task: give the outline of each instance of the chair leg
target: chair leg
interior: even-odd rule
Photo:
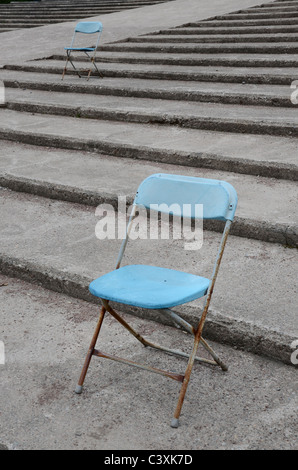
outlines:
[[[95,62],[95,58],[93,58],[92,61],[94,67],[98,73],[100,77],[101,78],[105,77],[104,76],[103,73],[99,70]]]
[[[70,62],[74,70],[78,75],[81,79],[81,75],[79,71],[78,71],[73,63],[72,59],[71,58],[71,54],[69,53],[67,53],[67,58],[63,73],[62,77],[62,81],[63,80],[66,73],[67,69],[68,62]]]
[[[82,393],[83,384],[89,367],[90,363],[96,344],[98,337],[104,318],[106,311],[107,310],[103,307],[102,307],[98,322],[87,354],[85,361],[75,392],[78,394]]]
[[[95,59],[93,57],[91,58],[88,56],[89,57],[92,64],[94,68],[97,72],[99,74],[100,78],[103,78],[104,75],[99,70],[95,62]],[[92,67],[91,67],[88,74],[87,78],[87,82],[88,81],[91,75],[92,71]]]
[[[69,60],[69,56],[67,55],[66,63],[63,71],[62,80],[64,79],[67,69],[68,62]]]
[[[213,283],[209,289],[204,308],[202,315],[197,328],[194,335],[194,344],[192,352],[189,358],[188,366],[187,367],[179,396],[177,405],[171,425],[172,427],[177,428],[179,425],[179,419],[183,403],[189,382],[192,370],[200,341],[202,340],[202,334],[208,311],[210,303],[214,285],[215,277],[213,279]],[[214,352],[206,342],[207,341],[203,340],[203,344],[212,354],[217,363],[220,365],[218,361],[219,359]],[[222,366],[226,367],[223,363]]]
[[[171,427],[176,428],[179,426],[179,419],[184,400],[189,382],[194,363],[198,348],[201,338],[201,333],[198,333],[195,338],[193,349],[191,354],[189,358],[189,360],[180,392],[174,416],[171,423]]]
[[[146,347],[147,345],[147,341],[129,325],[108,303],[108,301],[104,299],[101,299],[101,300],[106,311],[107,311],[123,326],[140,342]]]
[[[89,81],[92,70],[92,69],[91,67],[88,73],[87,80],[88,81]]]
[[[210,354],[218,365],[219,365],[224,372],[228,371],[228,367],[218,356],[206,341],[201,336],[201,341],[204,347]]]
[[[80,78],[82,78],[82,76],[73,63],[73,62],[70,57],[69,60],[74,70],[77,74],[79,77]]]

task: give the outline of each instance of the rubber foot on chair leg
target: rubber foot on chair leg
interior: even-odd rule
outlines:
[[[76,394],[81,394],[82,392],[83,387],[79,385],[77,385],[75,391]]]
[[[173,418],[171,422],[171,427],[174,428],[178,428],[179,426],[179,419]]]

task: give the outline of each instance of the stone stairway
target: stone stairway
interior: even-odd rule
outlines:
[[[165,0],[89,0],[82,2],[78,0],[42,0],[40,1],[14,2],[7,4],[0,4],[0,33],[11,31],[22,28],[28,28],[37,27],[45,25],[78,20],[89,17],[117,12],[129,9],[139,8],[145,6],[158,4],[164,2]]]
[[[105,203],[117,208],[118,196],[125,195],[130,202],[140,182],[154,172],[167,172],[223,179],[234,185],[239,195],[239,206],[214,296],[206,333],[210,338],[290,363],[291,341],[297,338],[297,248],[298,244],[297,215],[297,106],[291,100],[291,83],[297,78],[298,18],[298,0],[271,3],[230,14],[104,45],[99,48],[97,62],[105,78],[94,75],[87,81],[70,72],[61,80],[65,57],[57,53],[46,59],[7,65],[0,73],[6,88],[6,106],[0,110],[0,129],[1,241],[0,268],[3,273],[39,283],[48,288],[91,301],[88,290],[90,280],[113,268],[121,240],[98,240],[95,236],[96,223],[95,206]],[[152,263],[208,275],[208,259],[214,255],[219,227],[210,223],[203,248],[197,252],[186,252],[179,240],[171,246],[163,242],[135,240],[128,249],[126,263]],[[194,322],[199,302],[185,308],[185,317]],[[79,57],[78,66],[87,67],[84,58]],[[143,315],[142,311],[135,309],[134,314]]]

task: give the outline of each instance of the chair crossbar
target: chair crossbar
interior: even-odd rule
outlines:
[[[145,365],[117,356],[106,353],[97,349],[93,349],[92,355],[99,357],[108,359],[128,365],[132,366],[168,377],[179,382],[183,382],[184,378],[184,375],[173,372],[167,371],[150,366]],[[140,335],[135,332],[134,336],[141,341],[144,346],[163,351],[171,355],[179,356],[185,358],[189,359],[190,356],[188,354],[178,350],[175,350],[158,345],[148,341]],[[205,363],[211,365],[218,365],[217,362],[209,360],[205,358],[195,357],[195,360],[198,362]],[[129,328],[130,334],[134,330],[122,319],[121,324],[125,323]],[[121,317],[117,314],[117,319]]]
[[[172,355],[183,357],[189,359],[190,355],[181,351],[168,348],[150,342],[144,338],[138,333],[110,306],[106,300],[102,299],[103,304],[105,309],[123,326],[139,341],[146,347],[150,347],[156,349],[166,352]],[[201,338],[202,344],[208,351],[214,359],[214,361],[199,357],[195,356],[195,361],[212,365],[219,365],[223,370],[227,370],[227,366],[220,360],[216,354],[203,338]],[[189,324],[186,321],[185,324]],[[177,314],[175,315],[180,318]]]
[[[135,367],[151,372],[168,377],[179,382],[183,382],[184,378],[184,375],[171,372],[145,365],[140,364],[136,362],[122,358],[109,354],[103,352],[95,349],[93,352],[93,355],[100,357],[109,359]]]
[[[188,355],[183,353],[183,352],[173,350],[156,345],[148,341],[144,338],[138,333],[110,306],[106,300],[102,299],[101,299],[105,310],[109,312],[119,323],[123,326],[140,342],[146,347],[148,346],[157,349],[176,355],[179,355],[185,357],[189,357]],[[204,359],[203,360],[205,363]]]
[[[193,326],[179,316],[177,312],[175,312],[171,309],[159,309],[158,312],[168,315],[172,320],[175,325],[180,328],[181,327],[186,331],[191,334],[193,335],[195,334],[195,330]]]
[[[195,328],[186,321],[180,317],[177,313],[170,309],[162,309],[158,311],[165,314],[168,314],[173,321],[176,326],[181,327],[186,331],[192,335],[195,336],[196,333]],[[222,361],[203,337],[201,337],[201,342],[203,346],[210,354],[213,358],[215,362],[202,359],[196,357],[195,360],[199,360],[202,362],[206,362],[212,364],[216,364],[220,366],[222,370],[227,371],[228,369],[227,365]],[[184,357],[189,357],[189,355],[184,355]]]
[[[168,348],[152,343],[146,340],[145,339],[146,344],[144,345],[158,350],[163,351],[171,355],[179,356],[185,358],[189,359],[190,355],[181,351]],[[195,356],[195,361],[212,365],[219,365],[214,361],[213,361],[203,358]]]
[[[107,311],[123,326],[140,342],[145,346],[147,346],[145,344],[146,340],[138,333],[113,309],[112,308],[106,300],[102,299],[101,300],[106,311]]]

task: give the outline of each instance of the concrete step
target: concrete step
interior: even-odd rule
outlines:
[[[100,2],[100,4],[94,5],[90,5],[82,6],[82,4],[75,6],[71,5],[59,6],[50,5],[46,7],[42,7],[39,5],[30,5],[30,8],[26,7],[12,8],[10,4],[4,9],[5,5],[0,5],[0,10],[3,15],[9,14],[14,15],[18,14],[39,15],[45,15],[52,14],[73,12],[82,14],[82,17],[86,17],[86,11],[92,13],[98,13],[103,9],[108,7],[112,9],[117,9],[136,8],[148,5],[162,3],[156,1],[144,2],[141,1],[137,2]]]
[[[121,1],[105,0],[101,2],[90,2],[84,1],[84,7],[81,1],[76,2],[70,1],[72,2],[32,2],[34,1],[26,2],[12,2],[9,4],[1,4],[0,9],[5,10],[9,10],[17,12],[20,11],[28,11],[29,8],[35,11],[46,11],[50,10],[81,9],[97,9],[103,6],[109,6],[142,5],[148,5],[155,4],[164,3],[164,0],[136,0],[138,1],[131,0],[127,1],[123,0]],[[169,2],[172,0],[168,0]]]
[[[259,12],[251,11],[235,13],[230,13],[226,15],[220,15],[213,18],[219,20],[246,20],[259,19],[264,20],[262,19],[283,18],[297,18],[298,14],[297,9],[290,12],[278,11],[278,13],[275,11],[263,12]]]
[[[104,45],[100,47],[100,51],[119,52],[147,52],[152,53],[157,52],[161,54],[163,53],[182,54],[191,54],[195,53],[202,54],[216,54],[220,53],[225,54],[237,54],[241,53],[246,54],[250,54],[254,53],[261,54],[297,54],[298,50],[298,45],[289,42],[267,43],[255,43],[239,44],[235,43],[207,44],[199,44],[201,45],[187,43],[183,44],[170,44],[166,41],[164,44],[163,40],[157,43],[137,42],[126,42]]]
[[[297,25],[298,21],[298,18],[280,19],[278,17],[269,19],[251,20],[229,20],[227,16],[227,20],[215,20],[211,19],[198,22],[188,23],[188,26],[197,26],[218,28],[219,27],[236,27],[240,26],[242,27],[249,26],[247,27],[254,26],[258,26],[283,25]]]
[[[0,26],[3,33],[4,32],[3,30],[13,31],[17,29],[20,29],[33,28],[41,26],[41,25],[34,22],[27,22],[25,23],[21,20],[13,23],[9,23],[1,24],[0,22]]]
[[[266,3],[262,5],[259,6],[263,8],[271,8],[276,9],[276,8],[293,7],[298,5],[298,2],[294,0],[289,1],[284,0],[278,1],[277,1]],[[254,8],[256,7],[251,7]]]
[[[298,175],[297,158],[297,144],[296,139],[285,137],[268,136],[206,131],[194,129],[182,129],[176,126],[117,122],[73,118],[69,117],[23,113],[6,109],[0,109],[0,138],[12,141],[44,146],[93,151],[110,155],[193,167],[206,168],[285,179],[293,181],[297,180]]]
[[[146,5],[149,3],[141,2],[110,2],[106,1],[96,5],[91,5],[82,6],[82,4],[72,5],[65,5],[55,6],[55,4],[50,4],[47,6],[43,6],[39,3],[40,4],[31,4],[29,7],[23,4],[23,2],[19,4],[18,8],[14,7],[13,9],[11,4],[0,4],[0,9],[1,13],[9,13],[13,14],[22,13],[26,13],[26,12],[34,14],[53,12],[62,12],[73,11],[86,12],[86,7],[90,11],[98,11],[102,7],[113,6],[117,7],[142,5]]]
[[[98,96],[90,94],[64,93],[57,93],[34,90],[23,90],[12,88],[6,88],[6,104],[8,109],[25,112],[97,119],[102,120],[171,125],[187,128],[255,134],[263,134],[298,137],[298,118],[296,109],[286,108],[244,106],[240,105],[224,105],[219,108],[217,103],[201,103],[198,107],[198,103],[185,102],[181,108],[181,102],[174,100],[159,100],[113,96]]]
[[[176,35],[180,34],[187,35],[219,35],[219,34],[227,36],[231,35],[235,35],[276,34],[288,33],[289,34],[298,32],[298,27],[295,25],[273,26],[254,26],[224,27],[220,27],[214,28],[207,25],[203,26],[195,26],[184,25],[159,31],[155,34],[171,34]]]
[[[82,2],[64,2],[66,3],[49,2],[46,4],[42,2],[37,3],[33,2],[22,2],[6,4],[0,4],[0,11],[25,12],[29,10],[37,12],[44,11],[55,11],[78,10],[82,11],[87,8],[89,10],[97,10],[104,6],[117,6],[121,7],[126,6],[143,6],[155,4],[164,3],[164,0],[153,0],[145,1],[147,0],[133,1],[134,0],[126,1],[117,1],[108,0],[101,2],[88,2],[84,1],[85,8],[82,6]]]
[[[276,85],[262,85],[231,83],[224,85],[224,93],[222,83],[215,83],[173,80],[169,82],[162,80],[153,80],[122,78],[102,78],[94,77],[93,80],[83,81],[77,76],[69,75],[62,81],[60,76],[41,74],[37,74],[29,72],[24,75],[22,72],[16,71],[0,70],[0,77],[6,87],[17,88],[37,89],[47,91],[87,93],[97,95],[127,96],[145,98],[218,103],[233,104],[241,104],[261,106],[272,106],[295,107],[290,98],[292,90],[288,86]]]
[[[283,85],[290,86],[293,80],[296,75],[297,69],[293,67],[269,67],[265,68],[241,67],[207,66],[209,67],[201,66],[175,65],[177,66],[158,64],[133,64],[100,62],[99,59],[98,64],[102,73],[106,77],[146,78],[149,79],[168,80],[197,81],[228,83],[241,83],[262,84]],[[65,65],[65,58],[62,60],[43,60],[28,62],[24,64],[17,64],[5,66],[5,70],[13,70],[27,72],[54,74],[60,74]],[[82,69],[86,68],[86,63],[82,62],[77,62],[78,67]],[[68,75],[72,73],[69,69]]]
[[[12,29],[11,27],[3,28],[0,26],[0,33],[3,32],[8,32],[13,31],[15,30],[14,26]]]
[[[293,54],[264,54],[250,53],[245,54],[235,53],[214,53],[210,54],[192,53],[166,53],[160,54],[157,50],[155,53],[127,52],[122,52],[102,51],[100,48],[97,61],[104,62],[139,64],[156,64],[173,65],[210,66],[246,67],[296,67],[298,63],[297,55]],[[65,54],[54,54],[50,57],[56,60],[65,60]],[[82,56],[78,56],[77,60],[82,61],[86,59]]]
[[[296,183],[290,181],[259,177],[215,170],[156,163],[134,161],[130,159],[105,156],[100,154],[57,149],[50,152],[48,148],[31,146],[2,140],[2,151],[0,157],[0,186],[19,192],[23,192],[54,199],[93,206],[105,203],[110,204],[116,209],[118,208],[118,195],[125,196],[128,204],[132,203],[139,182],[152,174],[162,172],[224,180],[232,184],[237,191],[239,200],[236,216],[231,233],[237,236],[290,246],[298,246],[297,208],[296,199]],[[221,226],[204,222],[210,230],[218,230]],[[134,178],[132,182],[132,167]]]
[[[162,3],[164,3],[164,0],[160,1],[153,0],[148,2],[143,1],[137,2],[129,1],[131,2],[117,2],[107,1],[94,4],[87,4],[84,2],[85,8],[82,3],[72,4],[60,4],[62,5],[49,4],[49,6],[42,6],[40,3],[31,5],[34,2],[30,2],[30,4],[25,4],[25,2],[19,3],[18,6],[10,4],[0,4],[0,12],[8,12],[14,14],[20,14],[28,12],[36,13],[59,12],[70,11],[91,12],[100,10],[101,8],[105,8],[109,7],[114,8],[136,7],[140,7]]]
[[[41,26],[45,25],[46,24],[54,24],[58,21],[57,20],[45,19],[32,19],[34,18],[23,19],[23,17],[19,18],[11,19],[1,19],[1,23],[2,25],[11,24],[11,25],[16,24],[25,24],[23,25],[30,24],[35,24]],[[61,17],[61,22],[63,19],[63,17]]]
[[[52,13],[51,12],[43,13],[27,12],[22,14],[21,17],[23,21],[31,20],[35,21],[56,20],[72,21],[74,19],[83,18],[87,15],[88,16],[97,16],[102,14],[118,12],[124,10],[138,8],[138,6],[127,6],[123,7],[110,7],[102,8],[96,11],[72,11]],[[19,20],[21,15],[15,14],[10,13],[2,14],[1,12],[1,22],[5,20],[6,21]]]
[[[129,4],[115,5],[115,6],[107,4],[105,5],[101,4],[101,6],[90,8],[64,8],[54,9],[48,8],[43,10],[37,9],[39,10],[28,8],[21,11],[12,11],[11,9],[6,11],[1,11],[1,17],[6,18],[12,17],[16,17],[21,14],[23,18],[24,17],[44,18],[51,17],[61,17],[62,15],[66,17],[73,15],[78,15],[84,18],[86,14],[92,16],[96,16],[105,10],[110,10],[119,11],[123,9],[133,8],[137,8],[138,5]]]
[[[45,287],[79,298],[94,300],[88,292],[88,285],[91,280],[113,269],[121,240],[98,240],[95,235],[96,224],[99,220],[94,213],[93,208],[1,190],[1,219],[0,238],[1,242],[0,265],[3,274],[16,276],[29,281],[41,284]],[[212,305],[206,331],[212,326],[212,340],[221,335],[221,342],[226,341],[234,344],[237,337],[237,347],[249,347],[251,351],[264,354],[289,363],[292,351],[290,345],[297,336],[296,310],[293,302],[295,294],[293,281],[297,276],[297,253],[280,245],[230,236],[212,300]],[[123,264],[139,262],[183,270],[209,277],[213,268],[209,261],[214,259],[218,247],[219,235],[213,232],[206,232],[202,250],[185,252],[183,240],[174,240],[169,244],[169,240],[136,240],[128,244]],[[202,307],[202,301],[196,301],[181,309],[189,321],[193,322]],[[143,312],[139,309],[133,309],[134,314],[142,316]],[[121,305],[121,310],[126,313],[132,311],[127,307]],[[108,212],[111,217],[114,213]]]
[[[21,18],[25,21],[32,20],[37,22],[41,22],[47,23],[51,20],[59,20],[72,21],[72,19],[84,18],[91,16],[96,16],[104,14],[112,13],[130,9],[139,8],[139,6],[135,6],[129,5],[131,6],[114,7],[112,6],[102,7],[96,11],[95,10],[91,11],[83,10],[85,11],[74,11],[70,10],[53,13],[49,12],[45,13],[41,13],[31,12],[27,11],[22,13],[11,13],[1,14],[1,22],[5,22],[10,21],[12,22]]]
[[[91,6],[96,7],[102,3],[107,4],[138,4],[142,4],[151,5],[152,0],[104,0],[103,2],[95,1],[91,1],[85,0],[83,4],[87,7]],[[47,1],[41,0],[41,3],[39,3],[39,8],[45,8],[49,6],[62,7],[60,6],[73,7],[82,7],[82,3],[81,0],[74,1],[72,0],[61,2],[51,0]],[[154,4],[164,3],[164,0],[153,0]],[[18,4],[13,4],[21,9],[21,5],[19,2]],[[167,0],[169,2],[173,0]]]
[[[120,11],[128,9],[140,8],[149,4],[136,4],[131,3],[123,4],[112,4],[106,3],[99,6],[89,7],[84,8],[80,7],[72,8],[74,7],[48,8],[43,9],[39,8],[32,8],[14,9],[10,8],[6,9],[0,9],[1,16],[6,17],[17,17],[21,15],[34,17],[38,17],[45,18],[51,16],[77,14],[83,18],[91,16],[96,16],[100,14],[106,10],[116,11]]]
[[[137,1],[119,1],[115,2],[107,0],[102,2],[92,3],[86,3],[85,1],[83,5],[81,1],[77,3],[70,2],[66,4],[58,4],[51,2],[46,5],[41,3],[36,3],[30,2],[29,6],[24,4],[24,2],[18,3],[18,7],[14,6],[14,9],[11,4],[0,4],[0,10],[4,12],[6,11],[11,12],[20,12],[30,11],[38,13],[53,11],[53,12],[62,11],[78,11],[83,12],[87,10],[90,11],[97,11],[104,7],[110,6],[115,7],[138,6],[156,4],[162,3],[162,1],[154,0],[147,2],[143,0]]]
[[[273,43],[298,42],[298,33],[279,33],[278,35],[270,33],[258,34],[245,34],[241,35],[233,34],[218,34],[210,35],[188,34],[183,35],[179,34],[175,35],[175,31],[172,30],[171,34],[157,34],[127,38],[127,40],[120,42],[143,43],[179,43],[183,44],[190,43],[208,43],[209,45],[212,43],[217,43],[222,44],[223,48],[229,43],[234,43],[238,45],[241,43],[258,43],[257,47],[260,48],[262,43]]]
[[[271,4],[268,4],[268,6],[265,5],[261,7],[255,6],[257,7],[252,7],[246,10],[242,10],[238,12],[241,13],[245,12],[252,13],[268,13],[272,12],[276,13],[281,12],[297,12],[297,4],[294,4],[290,6],[282,6],[281,4],[278,6],[274,6],[274,9]]]
[[[102,3],[90,2],[84,2],[84,9],[81,2],[74,3],[59,3],[37,4],[33,2],[17,4],[4,5],[0,5],[1,18],[0,21],[0,32],[7,27],[14,29],[29,28],[46,25],[54,24],[62,22],[73,21],[88,17],[114,13],[137,8],[149,5],[156,5],[164,2],[164,0],[158,1],[159,0],[147,1],[143,0],[139,2],[138,1],[120,2],[106,1]]]

